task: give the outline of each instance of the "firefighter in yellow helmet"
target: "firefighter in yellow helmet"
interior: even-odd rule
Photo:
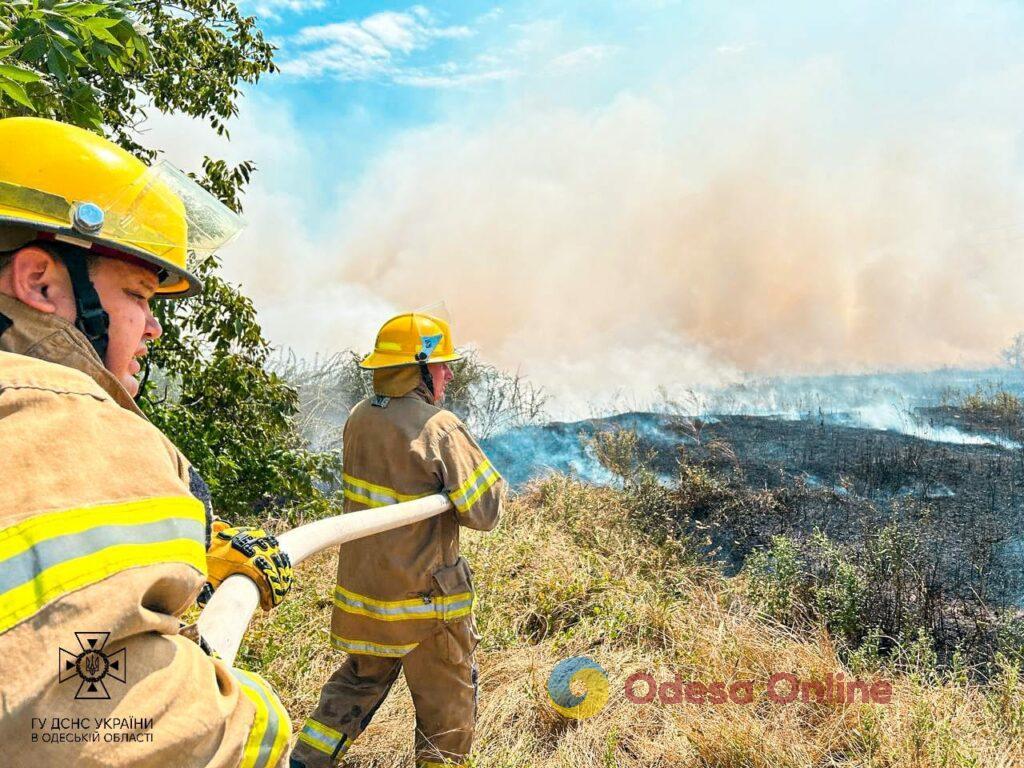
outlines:
[[[274,766],[284,763],[291,724],[277,696],[260,676],[224,665],[183,634],[179,617],[205,588],[236,572],[257,582],[265,609],[279,602],[290,584],[291,568],[274,540],[258,529],[233,529],[212,518],[206,486],[175,447],[141,413],[134,402],[140,358],[162,330],[150,311],[151,298],[192,295],[202,287],[186,266],[187,251],[210,251],[229,241],[240,227],[237,216],[181,173],[166,165],[149,167],[102,137],[69,125],[36,118],[0,119],[0,318],[0,623],[0,658],[4,659],[3,712],[0,729],[5,765],[206,766]]]
[[[463,765],[471,749],[476,717],[477,674],[473,658],[478,639],[472,616],[474,595],[470,568],[459,552],[460,526],[488,531],[496,526],[505,494],[504,482],[458,417],[440,407],[451,372],[448,364],[461,359],[453,347],[449,326],[442,318],[413,312],[390,319],[378,333],[375,349],[360,365],[373,371],[374,396],[355,405],[343,429],[345,511],[385,506],[443,491],[452,499],[453,512],[340,547],[331,631],[332,645],[349,656],[322,689],[318,706],[304,724],[292,755],[292,768],[324,768],[338,764],[352,742],[364,730],[402,670],[411,691],[416,712],[415,757],[420,768]]]

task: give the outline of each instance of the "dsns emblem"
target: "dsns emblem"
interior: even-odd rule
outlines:
[[[81,683],[74,699],[111,699],[104,681],[107,677],[126,684],[126,648],[111,654],[104,653],[104,647],[109,637],[110,632],[74,632],[81,650],[77,652],[69,651],[62,647],[59,650],[59,683],[74,679],[80,679]]]

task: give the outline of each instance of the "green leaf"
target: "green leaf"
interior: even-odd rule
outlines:
[[[96,27],[89,26],[87,27],[94,37],[117,48],[122,48],[122,44],[115,36],[110,33],[106,27]]]
[[[8,46],[0,46],[0,59],[5,58],[16,51],[22,46],[18,45],[10,45]]]
[[[28,62],[35,62],[41,59],[46,53],[48,44],[45,35],[37,35],[29,40],[25,45],[22,51],[22,59]]]
[[[26,107],[35,111],[35,106],[22,85],[16,82],[0,77],[0,90],[14,101]]]
[[[38,73],[12,65],[8,65],[0,64],[0,75],[9,80],[21,83],[38,82],[42,79]]]
[[[95,17],[84,20],[79,24],[93,31],[98,30],[96,29],[106,30],[121,23],[121,19],[105,17]]]
[[[47,53],[46,58],[49,71],[53,75],[62,83],[66,83],[68,78],[68,63],[58,47],[51,47]]]
[[[75,17],[93,16],[97,13],[109,9],[108,5],[100,3],[67,3],[55,7],[62,11],[66,16]]]

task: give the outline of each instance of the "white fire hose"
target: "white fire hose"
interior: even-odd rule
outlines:
[[[407,502],[349,513],[319,520],[285,532],[278,537],[281,549],[288,554],[295,566],[317,553],[331,547],[424,520],[452,509],[451,500],[441,493]],[[237,575],[224,580],[202,612],[197,622],[200,635],[229,664],[233,663],[242,639],[255,610],[259,607],[259,592],[254,582],[245,576]]]

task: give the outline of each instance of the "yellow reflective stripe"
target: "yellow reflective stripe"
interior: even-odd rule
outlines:
[[[306,720],[300,733],[298,739],[321,752],[332,757],[342,754],[347,750],[349,742],[345,735],[310,717]]]
[[[78,533],[100,525],[135,525],[164,519],[171,516],[193,518],[205,523],[205,512],[199,500],[186,496],[154,498],[50,512],[34,516],[0,531],[0,563],[41,542],[55,537]]]
[[[206,573],[205,544],[205,512],[201,502],[191,497],[163,497],[140,501],[82,508],[40,515],[0,531],[0,633],[33,615],[50,602],[68,593],[95,583],[128,568],[175,562],[189,565],[201,573]]]
[[[291,721],[277,696],[260,676],[244,670],[232,668],[231,672],[238,681],[244,694],[255,707],[254,719],[245,746],[240,768],[275,768],[286,748],[291,732]]]
[[[453,497],[460,497],[465,495],[478,479],[491,465],[489,460],[485,458],[483,462],[473,471],[467,480],[450,494]]]
[[[424,602],[418,598],[389,601],[376,599],[356,593],[339,585],[335,587],[335,592],[340,592],[349,597],[366,603],[385,608],[421,605]],[[456,602],[470,596],[472,593],[467,592],[449,596],[438,596],[434,598],[434,602],[443,602],[447,603]]]
[[[343,477],[344,494],[346,498],[371,507],[380,507],[417,499],[430,495],[430,492],[418,494],[403,494],[386,486],[371,483],[348,474],[344,472]]]
[[[485,459],[459,488],[449,493],[449,497],[460,513],[466,513],[486,491],[496,483],[501,477],[489,460]]]
[[[495,471],[482,483],[470,498],[465,501],[465,507],[461,512],[466,512],[478,501],[480,497],[500,479],[500,475]]]
[[[399,658],[405,655],[418,646],[418,642],[405,645],[392,645],[380,644],[362,640],[353,640],[331,633],[331,643],[334,648],[353,654],[393,658]]]
[[[467,615],[472,612],[474,595],[471,591],[447,596],[435,596],[429,602],[422,599],[409,599],[394,601],[379,600],[350,591],[340,586],[335,587],[334,605],[344,612],[384,621],[396,621],[430,619],[448,619]]]

